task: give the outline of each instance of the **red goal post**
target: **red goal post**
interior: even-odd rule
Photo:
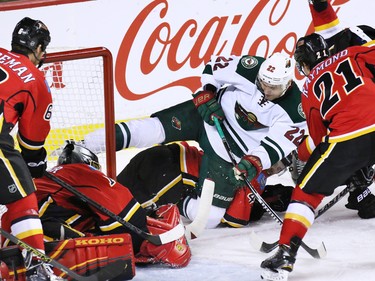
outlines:
[[[104,168],[103,171],[110,177],[116,179],[116,163],[114,118],[114,93],[113,70],[113,60],[111,52],[107,49],[103,47],[88,48],[49,53],[41,70],[45,73],[46,79],[49,84],[51,90],[53,101],[53,113],[51,121],[51,131],[46,141],[45,147],[47,151],[49,167],[53,166],[56,162],[58,153],[64,145],[65,140],[69,139],[73,139],[78,141],[83,139],[85,134],[104,127],[105,129],[105,146],[102,153],[98,154],[99,160]]]

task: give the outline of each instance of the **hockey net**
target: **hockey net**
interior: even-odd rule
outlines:
[[[52,93],[53,103],[53,113],[51,121],[51,130],[45,144],[48,156],[48,164],[50,168],[55,165],[59,154],[66,140],[72,139],[76,141],[82,140],[86,134],[100,128],[105,128],[106,132],[106,145],[101,150],[105,153],[100,153],[98,156],[104,172],[111,177],[115,177],[115,168],[114,119],[113,74],[113,66],[111,53],[105,48],[94,48],[74,50],[48,54],[46,61],[42,68]]]
[[[65,144],[65,140],[72,139],[78,141],[83,139],[86,134],[100,128],[105,128],[106,134],[106,145],[102,148],[103,153],[98,154],[99,161],[102,166],[102,171],[112,178],[116,178],[115,140],[114,125],[114,102],[113,79],[113,68],[112,55],[106,48],[100,47],[49,53],[46,60],[41,69],[44,73],[51,90],[53,101],[53,114],[51,120],[51,130],[45,144],[47,152],[48,168],[55,166],[58,156]],[[6,210],[5,206],[0,206],[0,217]]]

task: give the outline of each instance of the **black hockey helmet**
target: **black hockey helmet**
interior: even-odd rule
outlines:
[[[312,33],[312,34],[302,37],[297,41],[294,56],[298,70],[305,75],[303,71],[302,64],[306,64],[310,69],[310,70],[320,62],[329,57],[329,48],[326,42],[322,36],[316,33]]]
[[[68,141],[68,142],[64,148],[57,161],[58,166],[59,165],[67,164],[82,163],[87,164],[95,168],[96,169],[101,170],[101,166],[99,163],[98,157],[91,151],[82,145],[78,144],[73,141]]]
[[[34,20],[28,17],[24,17],[21,21],[17,23],[12,35],[12,47],[14,43],[15,44],[22,46],[32,51],[34,51],[40,44],[44,52],[51,40],[50,34],[48,29],[44,23],[38,20]]]

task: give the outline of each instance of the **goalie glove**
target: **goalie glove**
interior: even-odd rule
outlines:
[[[244,178],[247,178],[249,182],[251,182],[253,178],[260,174],[263,168],[260,160],[258,157],[251,155],[246,155],[242,157],[240,161],[233,169],[234,170],[229,173],[229,179],[233,185],[237,186],[239,187],[244,185]]]
[[[136,264],[145,263],[160,263],[168,265],[173,268],[178,268],[187,266],[189,264],[191,257],[191,251],[184,234],[183,236],[176,240],[162,245],[155,245],[146,240],[143,241],[139,252],[136,256]],[[147,217],[147,227],[152,234],[160,234],[170,230],[180,223],[180,214],[177,206],[173,204],[166,204],[168,205],[163,205],[156,210],[155,214],[156,218]]]
[[[35,151],[34,150],[30,150],[21,147],[22,151],[21,154],[23,158],[26,163],[32,177],[34,178],[38,178],[42,177],[47,167],[47,163],[46,159],[47,155],[46,150],[43,148],[39,150]]]
[[[205,91],[200,91],[194,94],[193,95],[193,100],[194,104],[202,118],[205,122],[212,126],[214,125],[213,117],[215,117],[220,120],[224,120],[225,116],[225,115],[221,106],[218,102],[216,98],[216,94],[212,91],[204,90]]]

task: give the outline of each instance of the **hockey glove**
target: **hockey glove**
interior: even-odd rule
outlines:
[[[200,91],[194,94],[193,95],[193,101],[199,113],[202,117],[205,122],[212,126],[214,125],[213,116],[214,116],[220,120],[224,120],[225,116],[221,106],[217,101],[215,93],[208,91],[204,90],[206,91]]]
[[[366,166],[359,170],[346,181],[346,184],[349,185],[349,186],[351,190],[349,191],[354,191],[352,190],[360,188],[364,189],[371,185],[374,181],[374,177],[375,171],[373,167],[371,166]]]
[[[249,182],[255,177],[260,174],[263,168],[260,160],[258,157],[251,155],[245,155],[236,166],[237,167],[233,167],[233,172],[232,170],[229,174],[229,179],[233,185],[237,186],[239,187],[244,185],[244,180],[245,176],[247,178]]]
[[[35,151],[30,150],[26,149],[23,149],[21,153],[23,158],[27,165],[32,177],[34,178],[38,178],[42,177],[45,170],[46,170],[47,166],[46,155],[47,157],[46,151],[43,147],[42,149]]]

